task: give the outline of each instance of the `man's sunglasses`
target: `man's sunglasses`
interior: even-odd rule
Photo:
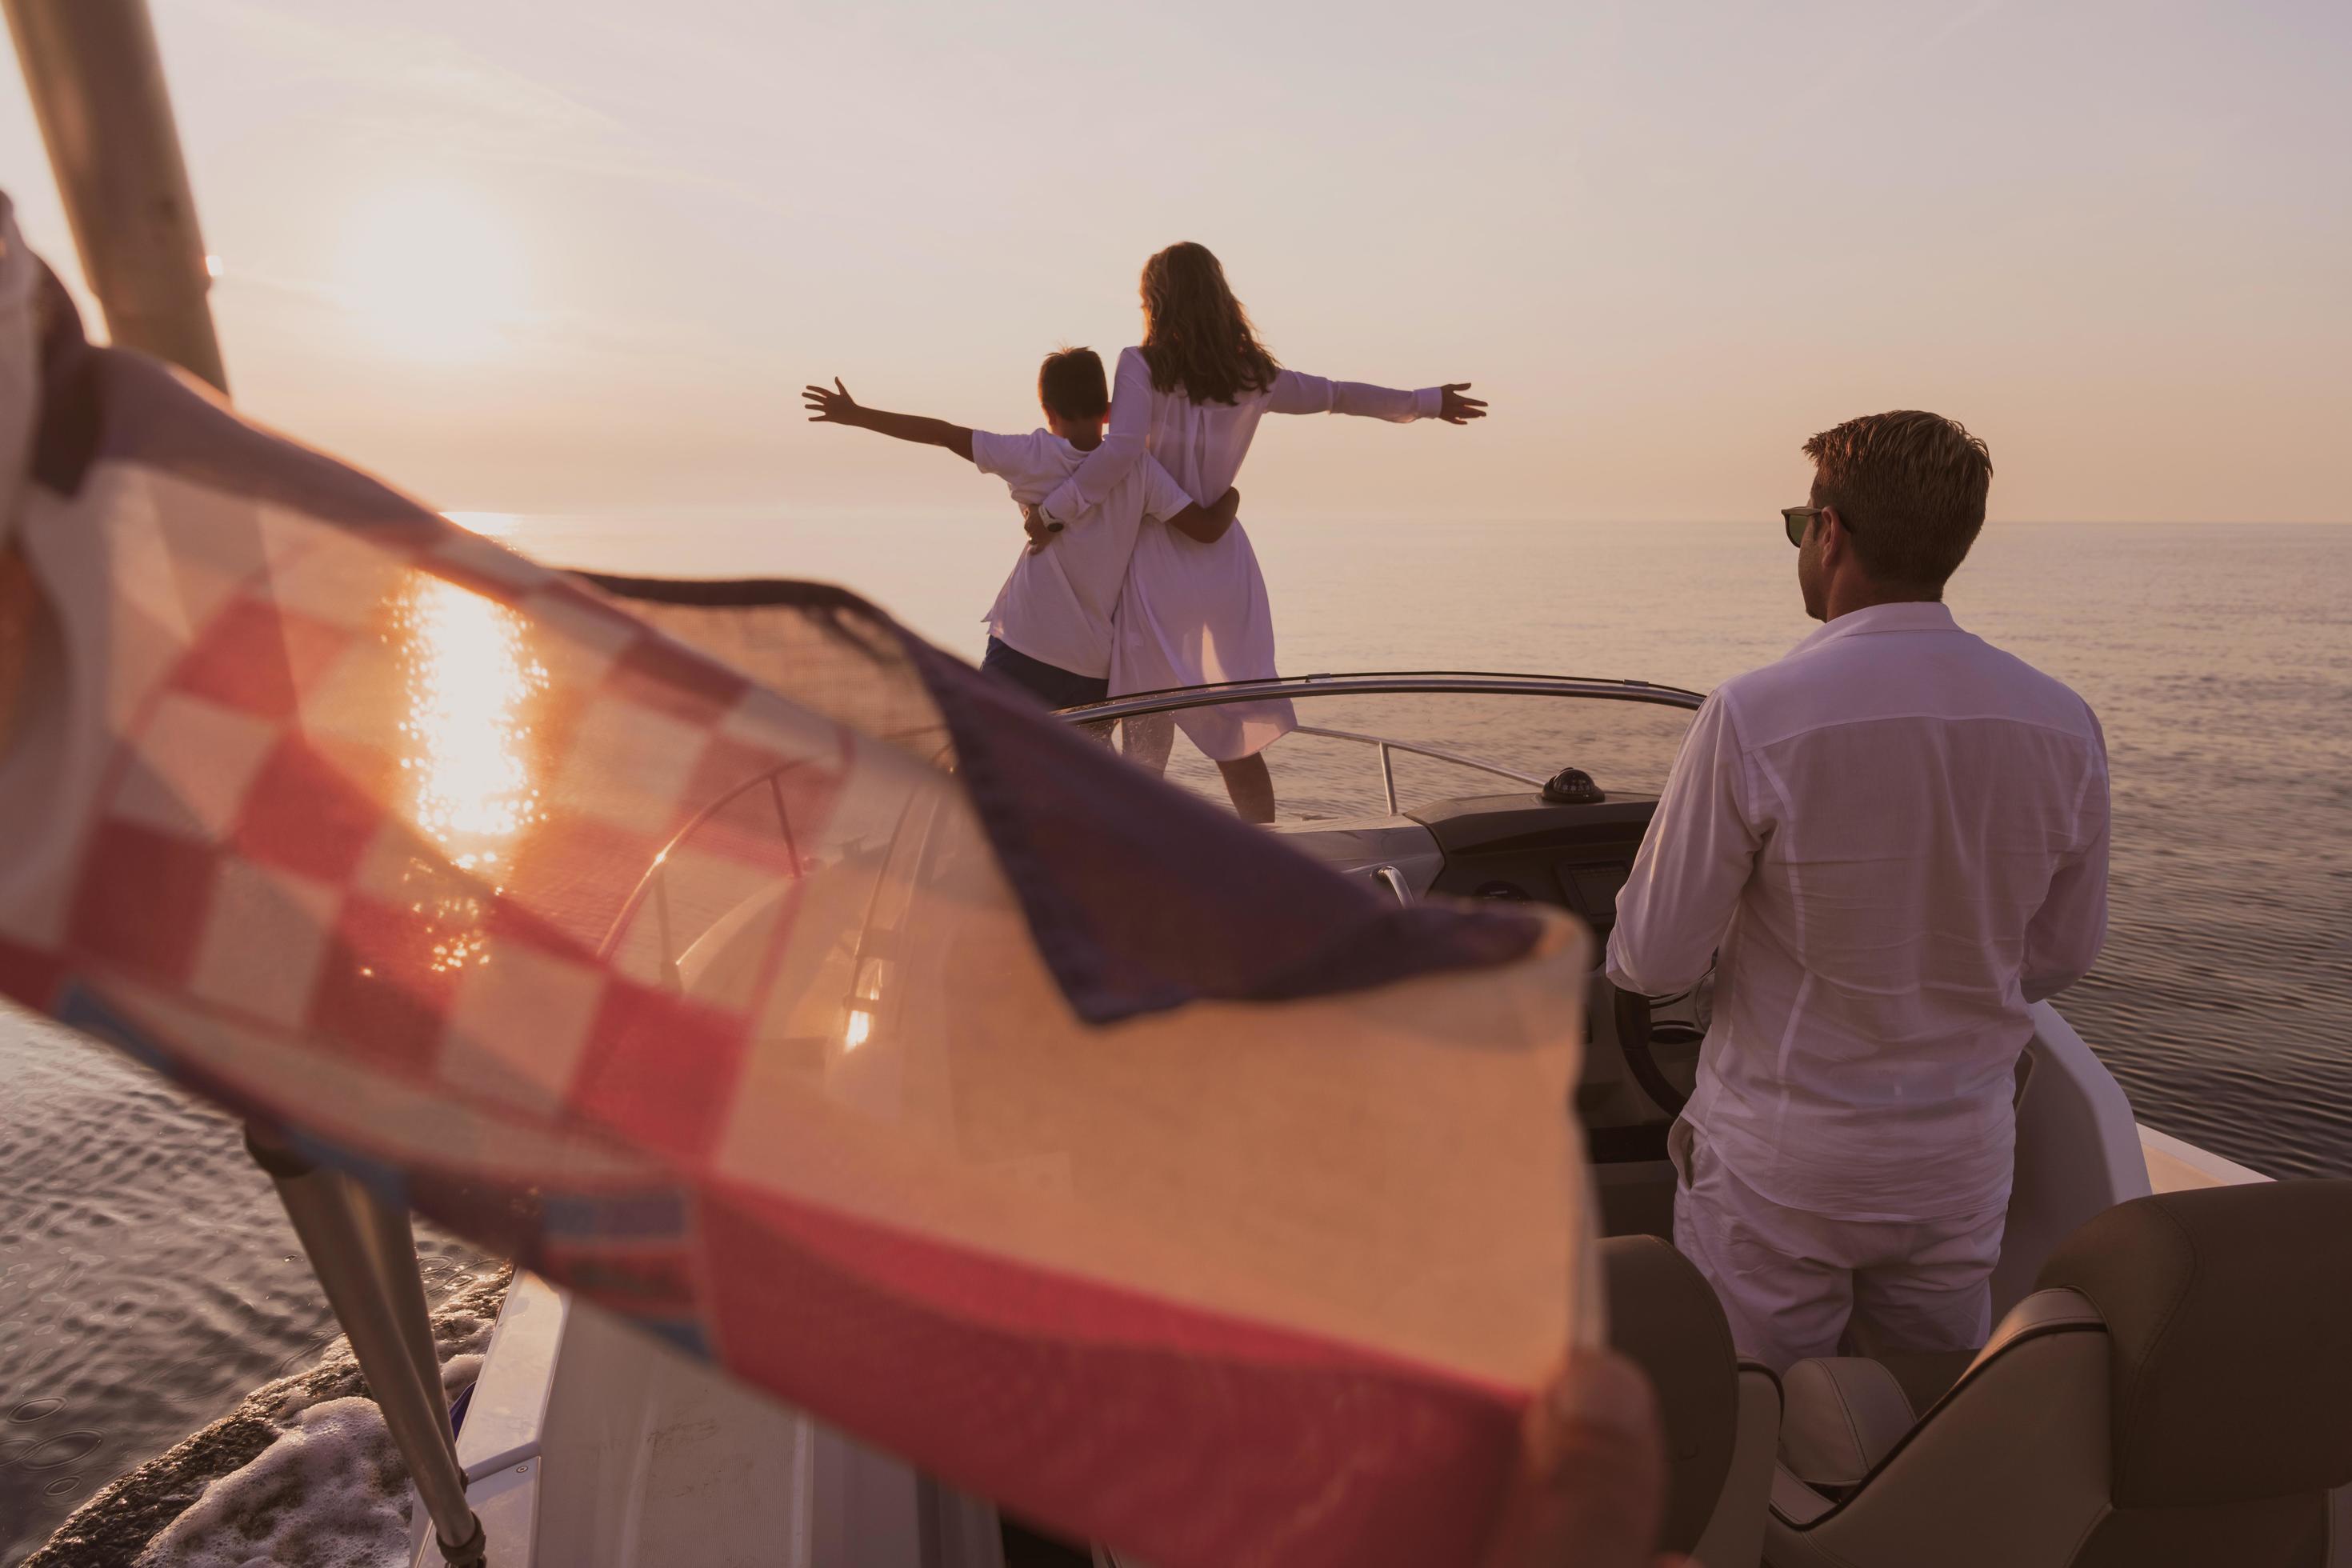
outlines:
[[[1811,506],[1783,508],[1781,511],[1790,544],[1801,548],[1811,520],[1822,513],[1826,509]]]

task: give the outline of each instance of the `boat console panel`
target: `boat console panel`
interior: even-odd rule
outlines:
[[[1433,836],[1445,861],[1431,888],[1434,893],[1552,903],[1580,915],[1604,942],[1613,923],[1616,896],[1627,877],[1656,805],[1654,795],[1616,795],[1601,802],[1562,803],[1528,792],[1446,799],[1410,813]]]
[[[1656,806],[1654,795],[1612,795],[1603,800],[1560,800],[1563,790],[1467,796],[1441,801],[1411,813],[1436,842],[1444,861],[1429,889],[1433,893],[1549,903],[1580,916],[1603,945],[1613,927],[1616,903]],[[1586,1130],[1605,1235],[1670,1234],[1675,1173],[1664,1156],[1666,1130],[1673,1119],[1627,1069],[1612,987],[1596,972],[1586,1010],[1586,1050],[1572,1108]]]

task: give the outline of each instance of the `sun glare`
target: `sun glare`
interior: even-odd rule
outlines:
[[[409,712],[400,727],[409,752],[400,762],[411,787],[410,816],[454,865],[500,891],[518,840],[542,815],[532,757],[531,703],[547,687],[548,673],[528,648],[522,619],[512,611],[449,581],[413,574],[393,604],[393,628],[405,668]],[[435,924],[434,968],[446,971],[487,960],[480,901],[470,890],[442,889],[414,909]]]
[[[345,301],[372,334],[401,356],[431,363],[476,361],[496,351],[522,311],[523,259],[511,226],[498,209],[478,193],[456,185],[422,185],[383,192],[352,212],[345,226],[342,291]]]

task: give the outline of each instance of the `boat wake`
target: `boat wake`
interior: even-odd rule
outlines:
[[[256,1563],[317,1568],[406,1568],[412,1500],[408,1476],[344,1340],[337,1339],[315,1365],[250,1393],[232,1413],[107,1486],[67,1521],[21,1568],[242,1568]],[[443,1305],[432,1317],[446,1388],[453,1395],[474,1380],[511,1274],[503,1268]]]

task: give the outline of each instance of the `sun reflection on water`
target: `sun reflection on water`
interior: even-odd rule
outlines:
[[[403,658],[407,710],[401,728],[409,816],[453,864],[500,893],[519,837],[543,815],[533,763],[532,711],[549,675],[529,648],[524,620],[513,611],[454,583],[418,573],[406,582],[393,605],[393,626]],[[434,924],[433,968],[442,972],[488,962],[479,894],[446,879],[419,878],[420,882],[440,882],[411,908]]]

